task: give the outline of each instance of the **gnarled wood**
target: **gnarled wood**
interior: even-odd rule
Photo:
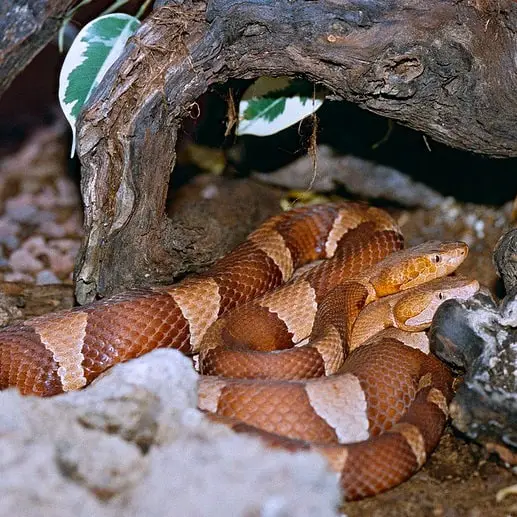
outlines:
[[[515,36],[517,4],[511,1],[445,2],[436,0],[404,1],[307,1],[213,0],[209,2],[187,1],[163,4],[148,18],[104,81],[79,121],[78,149],[83,165],[82,191],[85,203],[86,236],[76,270],[77,296],[80,302],[90,301],[97,294],[108,294],[119,288],[167,279],[187,267],[174,240],[182,228],[165,216],[165,199],[169,175],[174,167],[177,130],[180,123],[198,97],[212,84],[234,78],[252,78],[263,75],[303,75],[330,88],[337,96],[379,114],[388,116],[452,146],[495,156],[517,156],[517,76],[509,72],[515,69]]]
[[[12,81],[25,67],[32,59],[51,39],[57,32],[64,16],[68,10],[78,0],[11,0],[0,3],[0,95],[4,92]]]

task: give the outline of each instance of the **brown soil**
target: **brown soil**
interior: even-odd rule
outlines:
[[[497,494],[502,489],[517,484],[517,477],[508,470],[494,462],[495,458],[487,459],[482,449],[476,445],[467,443],[448,429],[437,448],[426,465],[408,481],[388,492],[366,500],[344,504],[343,511],[350,517],[501,517],[517,515],[517,496],[511,494],[498,501]]]

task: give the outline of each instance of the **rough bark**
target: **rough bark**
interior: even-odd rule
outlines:
[[[175,162],[175,148],[178,126],[202,93],[215,83],[234,78],[253,78],[264,75],[302,75],[329,88],[335,95],[428,134],[432,138],[455,147],[494,156],[517,156],[517,76],[515,70],[517,3],[509,1],[372,0],[333,0],[309,1],[213,0],[208,2],[186,1],[163,4],[148,18],[85,109],[78,127],[78,150],[83,166],[82,191],[85,203],[86,236],[76,270],[76,295],[81,303],[123,287],[148,283],[150,279],[161,281],[186,267],[175,245],[175,234],[182,229],[164,215],[168,179]]]
[[[51,39],[56,34],[67,11],[78,0],[6,0],[0,3],[0,97],[12,81]]]

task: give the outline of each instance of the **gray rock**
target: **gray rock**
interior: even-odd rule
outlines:
[[[300,453],[294,454],[266,449],[263,445],[248,436],[220,436],[214,440],[183,440],[150,452],[150,475],[133,491],[125,513],[126,517],[166,517],[187,516],[206,517],[249,516],[280,517],[294,516],[301,517],[334,517],[340,500],[335,476],[327,471],[323,459],[315,454]]]
[[[3,435],[0,439],[0,470],[2,474],[0,478],[0,517],[7,517],[17,516],[32,517],[50,516],[55,517],[89,517],[94,516],[115,517],[115,510],[102,504],[98,499],[88,493],[86,489],[76,484],[69,482],[62,474],[55,463],[55,446],[50,442],[35,440],[28,440],[23,437]]]
[[[147,461],[136,446],[121,439],[117,436],[111,436],[95,430],[83,429],[82,432],[76,433],[56,443],[56,451],[55,460],[63,475],[89,490],[101,499],[106,499],[129,488],[136,486],[143,478],[147,470]]]
[[[339,491],[336,476],[327,470],[323,459],[312,453],[291,453],[269,449],[253,438],[235,434],[227,428],[207,421],[196,408],[197,392],[197,377],[190,360],[173,350],[157,350],[140,358],[115,367],[84,390],[47,399],[23,397],[12,389],[0,393],[0,517],[47,515],[113,517],[144,516],[239,516],[260,515],[266,517],[301,516],[335,516],[339,502]]]
[[[77,419],[84,426],[101,430],[107,433],[120,435],[125,440],[134,442],[145,450],[154,443],[167,442],[175,437],[183,413],[186,409],[195,407],[197,399],[197,375],[190,360],[177,351],[164,349],[154,351],[137,360],[119,365],[91,384],[88,389],[64,395],[56,398],[59,404],[63,404],[75,413]]]
[[[308,189],[317,192],[329,192],[335,190],[337,185],[343,185],[348,191],[365,199],[385,199],[394,201],[404,206],[413,207],[435,208],[446,200],[441,194],[422,183],[415,181],[409,176],[393,168],[350,155],[341,156],[334,153],[331,148],[322,145],[317,148],[317,168],[315,172],[312,155],[305,155],[273,173],[253,173],[254,177],[262,182],[292,189],[304,190]]]

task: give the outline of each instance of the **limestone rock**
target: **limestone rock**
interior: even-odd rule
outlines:
[[[197,375],[192,368],[191,361],[175,350],[157,350],[138,359],[116,366],[86,389],[48,399],[24,397],[12,389],[0,393],[0,517],[49,515],[56,516],[136,517],[171,516],[219,517],[260,515],[270,517],[335,516],[339,502],[339,491],[336,476],[327,470],[324,460],[313,453],[291,453],[269,449],[254,438],[235,434],[226,427],[209,422],[196,408]]]

